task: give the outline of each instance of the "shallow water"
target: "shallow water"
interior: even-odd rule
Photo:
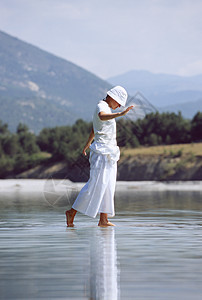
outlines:
[[[97,299],[101,300],[134,299],[191,299],[201,299],[202,293],[202,190],[198,189],[194,190],[172,189],[162,190],[152,189],[148,190],[144,188],[124,190],[119,189],[116,195],[116,215],[113,220],[117,227],[105,228],[97,227],[98,219],[92,219],[80,214],[76,216],[74,228],[65,228],[65,206],[49,203],[42,193],[35,192],[29,193],[18,190],[2,192],[0,198],[0,299]]]

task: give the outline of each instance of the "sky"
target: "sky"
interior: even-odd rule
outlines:
[[[0,30],[74,63],[104,79],[134,70],[145,70],[155,73],[162,73],[189,76],[202,74],[202,0],[33,0],[0,0]]]

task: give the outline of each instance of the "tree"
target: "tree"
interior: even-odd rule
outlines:
[[[191,122],[191,137],[193,142],[195,141],[197,142],[202,141],[202,112],[198,112],[193,118]]]
[[[19,149],[18,141],[16,135],[9,135],[5,136],[2,140],[2,147],[5,155],[13,157],[11,156],[13,156],[18,153]]]
[[[9,132],[8,128],[8,124],[4,123],[3,125],[3,123],[0,119],[0,135],[8,134]]]
[[[27,125],[20,123],[19,124],[17,127],[17,132],[16,130],[17,134],[21,134],[24,133],[24,134],[29,132],[29,129]]]
[[[24,124],[20,123],[17,128],[17,134],[19,146],[21,147],[21,152],[27,153],[27,154],[31,155],[31,154],[39,152],[40,150],[36,142],[36,137],[33,133],[29,132],[29,128]]]

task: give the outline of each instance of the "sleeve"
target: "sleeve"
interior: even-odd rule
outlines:
[[[106,104],[105,105],[104,101],[102,101],[98,103],[97,108],[97,114],[98,114],[102,111],[107,113]]]

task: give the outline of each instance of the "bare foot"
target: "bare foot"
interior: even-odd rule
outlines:
[[[65,214],[66,214],[67,227],[74,227],[73,220],[74,220],[74,216],[71,211],[72,210],[67,210]]]
[[[103,223],[99,221],[98,226],[102,227],[115,226],[116,226],[116,225],[110,222],[109,221],[105,223],[103,221]]]

